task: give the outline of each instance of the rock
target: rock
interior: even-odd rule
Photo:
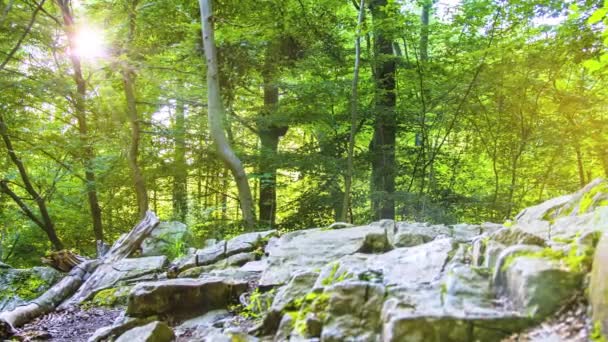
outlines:
[[[91,303],[95,306],[110,307],[121,306],[125,306],[127,303],[128,297],[131,290],[131,286],[122,286],[114,288],[110,288],[99,291],[95,294],[91,300]]]
[[[126,332],[119,337],[115,342],[170,342],[174,340],[175,336],[172,329],[165,323],[156,321],[143,326],[134,328]]]
[[[333,230],[313,229],[293,232],[283,235],[272,247],[267,248],[268,258],[268,265],[260,280],[260,286],[282,285],[288,282],[295,272],[306,271],[311,271],[324,266],[329,262],[336,260],[343,256],[360,252],[373,252],[390,248],[386,234],[386,229],[378,224],[373,225]]]
[[[493,293],[488,285],[491,274],[490,270],[486,268],[474,267],[462,264],[454,264],[449,267],[446,273],[445,279],[443,283],[444,299],[443,298],[444,305],[451,307],[481,307],[487,305],[490,299],[493,298]]]
[[[333,223],[326,228],[329,229],[338,229],[354,227],[354,225],[350,223],[342,222],[335,222]]]
[[[580,274],[566,269],[556,261],[540,257],[514,255],[508,264],[504,264],[496,271],[504,274],[494,285],[499,293],[507,296],[514,305],[516,309],[537,320],[544,318],[559,309],[580,287],[582,278]]]
[[[324,294],[328,296],[326,314],[322,327],[321,338],[322,341],[332,342],[347,341],[356,336],[356,341],[378,341],[382,327],[381,320],[381,312],[383,303],[386,295],[386,291],[384,285],[360,281],[350,281],[337,284],[328,288]],[[309,331],[309,336],[319,336],[315,334]],[[315,332],[320,327],[315,327]]]
[[[452,226],[451,233],[451,237],[455,240],[459,242],[471,242],[474,238],[482,233],[482,230],[480,225],[461,224],[457,224]]]
[[[505,246],[518,245],[534,245],[544,247],[546,244],[544,239],[538,236],[524,231],[516,227],[512,227],[510,228],[503,228],[489,235],[488,239],[492,240],[501,244]]]
[[[97,342],[106,341],[122,334],[127,331],[136,327],[143,326],[155,321],[156,317],[153,316],[144,318],[140,318],[126,317],[124,313],[119,316],[111,326],[108,326],[97,329],[91,337],[86,341],[91,342]]]
[[[602,236],[595,250],[590,280],[589,291],[589,300],[592,310],[592,318],[595,323],[599,325],[604,336],[608,336],[608,232],[605,232]]]
[[[547,215],[561,207],[573,199],[574,196],[571,194],[551,199],[542,203],[541,204],[523,209],[521,212],[517,214],[515,218],[518,223],[529,223],[543,220],[550,217]]]
[[[197,279],[172,279],[154,282],[140,283],[134,287],[129,297],[126,314],[137,317],[178,312],[181,313],[203,313],[213,310],[226,308],[228,304],[235,302],[240,294],[247,290],[248,282],[209,276],[205,278]]]
[[[0,311],[8,311],[13,309],[18,306],[28,302],[36,298],[42,294],[63,277],[63,273],[49,267],[35,267],[28,269],[0,268]]]
[[[180,222],[173,221],[175,222],[162,222],[142,241],[141,248],[141,256],[155,256],[166,255],[170,257],[174,256],[187,247],[187,242],[190,238],[190,233],[186,225]]]
[[[289,314],[284,314],[280,322],[279,326],[275,335],[274,340],[276,342],[289,341],[293,330],[294,330],[294,324],[295,324],[293,316]]]
[[[492,269],[494,269],[498,261],[500,255],[502,251],[506,249],[506,246],[491,240],[486,242],[484,256],[484,258],[482,266]]]
[[[409,247],[418,245],[429,242],[441,235],[450,236],[452,231],[445,225],[431,225],[427,223],[418,223],[398,222],[393,230],[390,230],[388,235],[391,245],[395,247]]]
[[[166,256],[151,256],[153,257],[132,258],[128,258],[120,260],[112,264],[103,264],[98,267],[98,271],[103,270],[103,272],[98,272],[101,276],[95,287],[90,291],[93,293],[106,289],[122,285],[128,285],[140,281],[154,280],[159,278],[163,273],[165,268],[168,264],[168,260]]]
[[[214,328],[213,325],[217,322],[230,316],[230,314],[224,309],[210,311],[201,316],[200,316],[187,320],[175,328],[175,333],[178,339],[183,336],[190,340],[195,340],[199,341],[204,339],[206,336],[214,334],[221,333],[221,329]]]
[[[303,298],[307,294],[310,292],[319,274],[316,272],[302,272],[300,273],[296,273],[287,285],[280,287],[276,293],[268,313],[265,315],[263,325],[263,330],[268,333],[274,332],[278,327],[283,316],[285,309],[297,299]]]
[[[182,271],[186,269],[198,266],[204,266],[212,264],[229,257],[241,253],[252,252],[263,254],[263,250],[261,250],[266,244],[267,240],[277,233],[275,229],[270,231],[246,233],[227,241],[221,241],[197,251],[196,253],[185,260],[181,260],[176,266]],[[256,249],[261,249],[257,252]]]
[[[5,263],[1,262],[0,263],[0,269],[10,269],[13,268],[9,265]]]
[[[249,262],[255,261],[256,257],[255,253],[238,253],[227,258],[219,261],[213,264],[204,266],[198,266],[191,268],[185,270],[178,275],[179,278],[195,278],[201,276],[202,274],[210,272],[214,270],[219,270],[235,266],[241,266]]]
[[[492,283],[496,286],[500,286],[498,284],[504,284],[505,281],[504,276],[505,275],[504,268],[507,263],[514,257],[517,255],[527,254],[531,254],[540,252],[543,250],[539,246],[527,245],[515,245],[507,248],[500,252],[496,262],[493,267],[493,272]]]

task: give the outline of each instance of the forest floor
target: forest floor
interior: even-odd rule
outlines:
[[[531,328],[521,333],[512,335],[502,342],[584,342],[590,341],[591,320],[588,314],[588,304],[584,295],[577,295],[568,305],[539,325]]]
[[[97,307],[86,309],[76,307],[65,310],[54,312],[38,318],[19,329],[15,338],[25,342],[34,341],[46,341],[57,342],[61,341],[80,342],[85,342],[98,328],[111,325],[121,312],[121,309],[101,308]]]

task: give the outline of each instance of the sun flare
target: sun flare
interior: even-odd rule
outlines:
[[[101,58],[105,56],[105,45],[103,33],[99,30],[91,28],[83,27],[78,30],[76,34],[75,43],[75,49],[74,54],[82,58],[89,59]]]

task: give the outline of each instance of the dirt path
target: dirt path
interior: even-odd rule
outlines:
[[[94,308],[86,310],[79,308],[74,308],[58,312],[54,312],[38,318],[19,329],[16,338],[22,341],[47,341],[58,342],[62,341],[79,342],[85,342],[98,328],[112,324],[122,310],[118,309]]]

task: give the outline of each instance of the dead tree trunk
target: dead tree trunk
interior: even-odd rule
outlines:
[[[60,304],[64,307],[80,303],[88,298],[95,289],[99,281],[112,265],[114,263],[129,256],[134,250],[140,246],[144,238],[158,225],[159,221],[153,212],[148,211],[143,219],[128,233],[115,242],[111,249],[100,259],[86,261],[74,267],[66,277],[52,287],[38,298],[30,303],[5,312],[0,313],[0,323],[7,323],[14,327],[22,325],[41,315],[51,312]],[[71,299],[64,302],[67,298]]]
[[[245,170],[241,161],[235,154],[226,137],[224,126],[225,111],[220,94],[217,55],[214,37],[213,20],[211,4],[210,0],[200,0],[200,5],[202,26],[203,42],[207,65],[208,120],[210,133],[215,144],[219,156],[230,170],[235,180],[239,195],[240,205],[243,215],[244,223],[249,229],[253,229],[255,225],[255,217],[253,199]]]

